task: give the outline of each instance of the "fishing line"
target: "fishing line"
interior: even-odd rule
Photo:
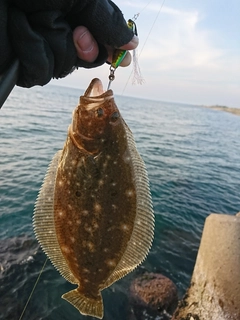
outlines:
[[[28,299],[20,316],[19,320],[21,320],[23,316],[30,301],[37,285],[42,274],[47,262],[48,258],[46,258],[46,259],[39,274],[37,279],[30,294]]]
[[[137,18],[140,14],[140,13],[144,11],[149,5],[153,0],[150,0],[139,12],[138,14],[137,12]],[[135,14],[134,18],[136,16]]]
[[[140,58],[141,53],[142,53],[145,46],[155,25],[157,21],[157,20],[165,2],[165,0],[163,0],[163,1],[160,7],[154,20],[150,29],[144,42],[141,50],[139,56]],[[134,15],[133,20],[136,20],[140,14],[144,10],[145,10],[152,1],[153,0],[150,0],[144,8],[138,13]],[[123,95],[128,84],[130,79],[131,78],[134,71],[134,67],[130,74],[123,89],[122,94]]]

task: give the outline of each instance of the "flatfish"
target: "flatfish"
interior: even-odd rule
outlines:
[[[148,178],[144,163],[137,150],[132,133],[122,117],[115,103],[112,90],[103,92],[102,84],[99,79],[93,79],[84,95],[80,97],[80,102],[73,112],[72,122],[68,129],[67,138],[63,149],[57,152],[51,161],[35,204],[33,221],[35,234],[41,246],[55,267],[66,280],[78,286],[61,297],[68,301],[84,315],[90,315],[101,319],[103,315],[103,304],[101,291],[126,275],[137,267],[146,257],[151,246],[154,230],[154,218]]]

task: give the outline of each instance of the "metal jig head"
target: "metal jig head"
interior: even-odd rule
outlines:
[[[127,50],[116,49],[113,53],[112,62],[110,68],[109,81],[107,90],[109,90],[112,82],[115,78],[115,71],[121,63],[125,57],[127,53]],[[138,36],[137,35],[137,30],[135,22],[131,19],[129,19],[127,23],[128,27],[133,31],[134,35]]]

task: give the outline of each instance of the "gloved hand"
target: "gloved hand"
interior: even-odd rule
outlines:
[[[0,0],[0,73],[7,67],[14,57],[18,58],[20,62],[20,73],[17,85],[24,87],[31,87],[35,85],[44,85],[49,82],[52,78],[60,78],[65,76],[71,72],[77,67],[82,67],[89,68],[98,66],[102,64],[106,61],[108,54],[105,46],[119,47],[127,43],[132,39],[133,35],[132,31],[128,28],[121,12],[115,4],[109,0],[4,0]],[[73,30],[80,25],[86,26],[98,43],[99,50],[99,54],[96,60],[92,63],[86,62],[78,58],[76,49],[73,42]]]

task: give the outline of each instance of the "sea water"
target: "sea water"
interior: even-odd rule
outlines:
[[[204,108],[199,106],[147,100],[135,98],[116,96],[115,100],[125,120],[133,132],[138,149],[144,160],[148,171],[156,220],[154,243],[146,261],[138,269],[103,292],[106,320],[127,320],[129,307],[129,287],[133,279],[144,272],[159,272],[173,280],[177,287],[181,298],[189,284],[199,245],[205,219],[211,212],[224,213],[233,215],[240,211],[240,117],[227,113]],[[37,245],[32,228],[32,215],[36,198],[49,163],[56,151],[62,149],[67,133],[73,111],[83,91],[75,89],[49,85],[42,88],[38,87],[31,89],[15,88],[0,112],[0,319],[18,320],[46,258]],[[28,320],[39,319],[57,320],[92,319],[81,315],[74,307],[61,298],[62,294],[75,287],[64,280],[48,261],[30,301],[23,318]]]

